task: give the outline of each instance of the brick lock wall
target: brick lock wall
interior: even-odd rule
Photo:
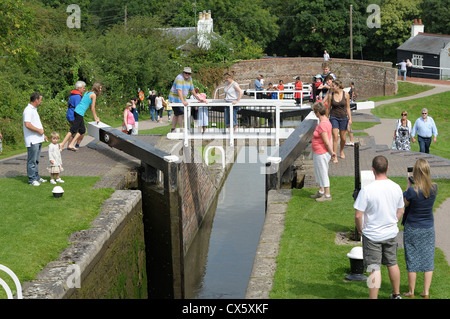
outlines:
[[[186,163],[182,165],[180,175],[182,183],[181,188],[183,228],[183,243],[184,255],[187,251],[202,222],[202,221],[218,191],[218,186],[215,184],[206,164],[201,162],[196,161],[196,163]]]
[[[265,80],[265,84],[271,83],[278,84],[279,80],[283,80],[286,83],[295,81],[293,77],[300,76],[302,82],[311,83],[314,75],[322,73],[322,67],[323,59],[319,58],[271,58],[267,59],[241,61],[233,65],[230,69],[235,72],[234,79],[240,84],[243,89],[247,88],[245,84],[249,84],[250,88],[254,88],[254,82],[258,74],[262,74]],[[345,87],[349,87],[351,82],[354,81],[358,94],[358,100],[363,100],[374,96],[393,95],[397,93],[397,69],[393,68],[391,62],[380,62],[342,59],[334,59],[329,62],[331,70],[343,83]]]

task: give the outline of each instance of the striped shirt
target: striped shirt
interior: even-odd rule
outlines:
[[[182,90],[182,92],[184,99],[186,99],[190,90],[192,91],[194,88],[192,80],[190,76],[187,81],[182,74],[179,74],[174,81],[171,89],[169,95],[169,101],[172,102],[178,103],[182,103],[182,102],[178,94],[178,89]]]

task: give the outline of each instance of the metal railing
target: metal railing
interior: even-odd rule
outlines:
[[[300,105],[304,104],[303,103],[303,99],[312,96],[312,88],[311,84],[306,83],[302,85],[302,90],[295,90],[292,84],[287,84],[284,86],[293,87],[282,90],[268,90],[244,89],[244,95],[250,96],[254,99],[269,99],[281,100],[285,99],[289,100],[294,99],[295,93],[301,93]],[[214,99],[218,99],[220,96],[224,96],[224,93],[220,93],[225,87],[218,87],[214,93]],[[247,83],[242,86],[249,86]]]
[[[185,146],[188,146],[190,140],[216,139],[228,139],[230,146],[234,146],[234,139],[267,139],[274,140],[276,146],[280,145],[280,139],[288,137],[293,130],[292,128],[281,127],[283,119],[287,117],[306,116],[311,110],[310,106],[296,105],[294,100],[242,99],[239,103],[234,104],[221,100],[210,100],[207,104],[189,100],[188,106],[185,106],[181,103],[171,103],[172,107],[184,107],[184,128],[175,130],[166,136],[170,139],[183,139]],[[195,107],[200,112],[207,112],[208,120],[207,125],[203,127],[205,123],[192,123],[192,114]]]
[[[438,76],[440,80],[449,80],[450,78],[450,68],[441,67],[425,66],[414,66],[411,68],[411,72],[410,76],[412,77],[417,76],[415,77],[419,77],[422,75],[432,76],[433,77]],[[430,69],[430,71],[426,72],[417,70],[424,70],[426,69]],[[435,72],[430,72],[433,70],[439,70]]]

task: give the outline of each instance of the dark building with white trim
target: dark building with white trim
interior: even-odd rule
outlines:
[[[417,77],[435,79],[450,80],[450,35],[429,34],[424,32],[424,25],[416,19],[412,27],[411,37],[405,42],[397,48],[397,56],[398,62],[409,59],[413,65],[411,72],[411,77]]]

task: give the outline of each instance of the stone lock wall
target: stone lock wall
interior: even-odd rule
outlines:
[[[362,100],[376,96],[392,95],[396,94],[398,89],[397,82],[397,69],[393,68],[391,62],[379,62],[359,60],[337,59],[329,61],[331,72],[335,74],[343,83],[344,87],[349,87],[351,82],[354,82],[358,95],[358,100]],[[256,60],[241,61],[233,65],[230,70],[235,72],[234,79],[239,83],[243,89],[248,88],[244,85],[248,83],[250,88],[254,88],[254,81],[259,74],[263,75],[265,80],[265,84],[272,83],[277,85],[280,79],[285,83],[294,82],[294,77],[299,76],[304,83],[311,83],[314,75],[322,73],[322,63],[324,62],[322,58],[308,58],[272,58]]]
[[[142,201],[141,192],[136,190],[117,190],[102,206],[100,214],[91,224],[91,228],[72,234],[69,240],[72,244],[61,253],[58,259],[49,263],[33,280],[24,284],[23,289],[23,295],[25,299],[125,299],[147,299],[147,287],[144,233],[142,219]]]
[[[227,174],[231,167],[231,163],[227,164],[224,170],[219,162],[212,165],[206,165],[202,159],[200,152],[193,152],[191,160],[191,163],[185,163],[181,165],[179,178],[180,184],[180,192],[182,200],[181,206],[183,223],[182,227],[183,231],[183,249],[185,255],[212,203],[219,192]],[[226,154],[227,158],[234,157],[234,150],[226,149]]]

